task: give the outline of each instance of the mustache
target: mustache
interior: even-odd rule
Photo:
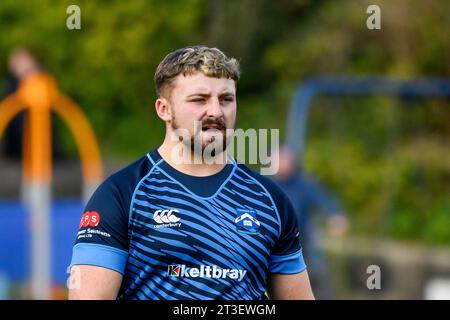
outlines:
[[[214,125],[218,126],[219,131],[220,130],[224,130],[226,129],[226,125],[224,121],[221,119],[212,119],[208,118],[202,121],[202,128],[209,125]]]

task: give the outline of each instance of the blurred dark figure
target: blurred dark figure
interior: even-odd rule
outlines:
[[[37,60],[31,52],[23,48],[16,48],[9,54],[8,65],[9,73],[3,98],[16,91],[22,80],[36,72],[40,72],[42,69]],[[5,132],[3,142],[3,154],[8,158],[16,160],[20,159],[22,155],[23,139],[23,135],[26,118],[26,112],[25,111],[18,113],[9,124]],[[63,155],[60,149],[56,134],[53,115],[52,116],[52,148],[54,160],[59,160]]]
[[[331,279],[328,261],[325,253],[320,249],[318,245],[320,234],[318,226],[318,219],[314,216],[320,211],[324,213],[326,220],[327,232],[334,237],[341,237],[347,232],[349,224],[347,218],[338,204],[331,196],[327,190],[310,176],[300,169],[297,163],[297,158],[288,147],[282,146],[278,157],[274,155],[279,162],[279,171],[273,178],[280,186],[290,199],[297,215],[303,252],[307,266],[314,294],[317,299],[334,299],[335,295]]]

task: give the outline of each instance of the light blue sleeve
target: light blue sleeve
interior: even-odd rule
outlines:
[[[82,243],[74,245],[72,259],[69,269],[70,268],[75,265],[90,265],[102,267],[116,271],[122,274],[124,274],[126,262],[128,257],[128,253],[122,250],[113,247],[102,245],[96,244]]]
[[[302,248],[298,251],[287,255],[271,255],[269,262],[269,272],[273,273],[284,274],[293,274],[302,272],[306,270],[306,266],[302,252]]]

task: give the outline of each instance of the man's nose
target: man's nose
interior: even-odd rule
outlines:
[[[218,98],[213,98],[208,106],[207,112],[207,116],[210,117],[219,118],[223,116],[223,114],[222,107]]]

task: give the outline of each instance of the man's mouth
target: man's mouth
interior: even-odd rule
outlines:
[[[203,132],[208,131],[221,131],[225,128],[222,125],[218,124],[210,124],[202,126],[202,130]]]

